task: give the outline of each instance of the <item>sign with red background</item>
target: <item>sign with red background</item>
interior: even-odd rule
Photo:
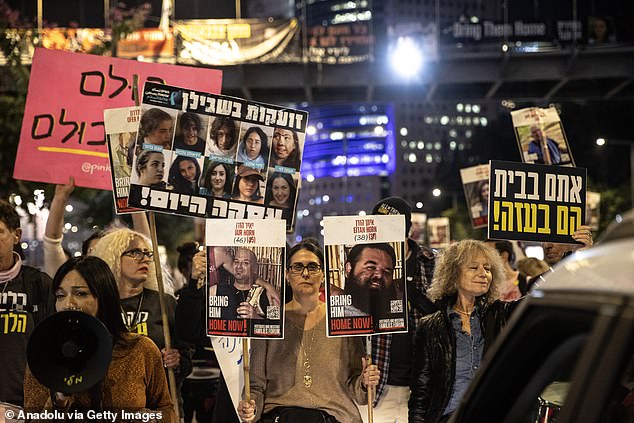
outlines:
[[[69,176],[74,176],[76,185],[85,187],[111,190],[112,186],[103,119],[103,109],[131,106],[135,104],[132,91],[134,76],[138,76],[139,92],[147,81],[176,85],[217,94],[221,92],[222,72],[218,70],[142,62],[38,48],[34,54],[25,110],[13,177],[17,179],[50,183],[66,183]]]

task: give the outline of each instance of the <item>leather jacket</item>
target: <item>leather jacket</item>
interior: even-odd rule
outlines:
[[[446,311],[448,306],[455,304],[456,296],[437,301],[438,311],[422,318],[416,335],[415,350],[413,355],[412,378],[410,385],[411,393],[408,405],[410,423],[420,423],[437,422],[442,417],[451,397],[455,380],[456,352],[456,337]],[[476,307],[484,339],[484,354],[506,323],[508,317],[516,302],[511,303],[498,301],[488,304],[483,296],[477,299]]]

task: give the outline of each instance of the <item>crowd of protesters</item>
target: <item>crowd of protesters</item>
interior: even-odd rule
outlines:
[[[205,327],[206,253],[193,241],[179,247],[178,269],[183,286],[173,287],[170,272],[162,272],[167,288],[163,298],[169,327],[164,331],[149,227],[143,213],[134,215],[134,230],[120,227],[94,233],[84,244],[81,257],[68,258],[62,247],[64,209],[74,188],[73,181],[56,187],[44,238],[44,271],[25,265],[19,251],[21,232],[19,216],[11,205],[0,200],[0,313],[20,313],[27,317],[25,326],[0,333],[0,355],[4,361],[0,374],[0,401],[8,406],[65,410],[114,407],[161,412],[161,421],[174,421],[174,405],[184,421],[213,422],[299,421],[319,418],[327,422],[360,422],[366,419],[367,389],[374,388],[373,413],[375,422],[445,422],[455,410],[487,351],[514,309],[540,277],[576,249],[592,247],[592,234],[588,226],[580,226],[571,238],[578,244],[543,243],[544,261],[533,258],[517,259],[517,245],[508,241],[458,240],[443,251],[432,250],[407,237],[411,224],[411,206],[400,197],[388,197],[377,203],[371,213],[405,215],[405,243],[404,260],[407,279],[409,332],[372,336],[371,357],[366,357],[360,337],[327,338],[325,334],[326,305],[319,300],[324,283],[324,253],[318,242],[305,239],[287,250],[286,281],[289,289],[284,340],[252,342],[250,387],[253,397],[234,406],[223,378],[201,394],[194,395],[187,377],[192,371],[192,361],[208,366],[217,366]],[[30,371],[26,358],[27,341],[35,326],[52,313],[77,309],[102,320],[113,339],[113,359],[103,380],[89,391],[71,395],[50,391],[39,383]],[[168,388],[168,369],[176,374],[176,386]],[[225,270],[232,272],[232,257],[226,257]],[[164,333],[170,333],[171,347],[166,346]],[[171,398],[169,389],[178,390]]]

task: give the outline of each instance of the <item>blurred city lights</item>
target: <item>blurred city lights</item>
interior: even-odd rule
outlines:
[[[441,194],[442,193],[440,189],[439,188],[435,188],[434,190],[433,188],[432,195],[435,197],[439,197]]]
[[[391,56],[391,65],[394,71],[402,77],[408,79],[417,76],[422,68],[423,62],[423,56],[415,41],[410,37],[399,37],[396,43],[396,45]]]
[[[596,144],[599,146],[601,146],[605,145],[606,141],[604,138],[597,138],[596,140]]]

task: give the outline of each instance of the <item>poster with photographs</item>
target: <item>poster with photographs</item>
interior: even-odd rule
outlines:
[[[426,238],[426,231],[427,213],[420,213],[412,212],[411,215],[411,226],[409,234],[409,238],[413,239],[417,243],[423,245],[427,245]]]
[[[123,214],[144,211],[128,206],[128,197],[129,193],[130,179],[132,172],[132,156],[131,152],[136,138],[136,132],[138,128],[140,111],[139,107],[127,107],[123,108],[108,109],[104,110],[104,126],[109,155],[115,211],[118,214]]]
[[[567,138],[557,111],[554,107],[550,108],[540,108],[532,107],[511,112],[513,124],[521,156],[524,163],[566,166],[575,166]]]
[[[236,219],[283,219],[289,232],[293,231],[296,205],[301,178],[300,171],[308,114],[304,111],[170,86],[145,83],[136,146],[134,150],[129,203],[143,209],[196,217]]]
[[[601,194],[597,192],[586,191],[586,217],[585,224],[589,226],[592,230],[597,231],[599,230],[600,214],[600,206]]]
[[[480,165],[462,169],[460,170],[460,174],[463,186],[467,207],[473,228],[479,228],[486,227],[489,212],[488,208],[489,202],[489,166],[488,165]]]
[[[285,268],[285,250],[286,242],[284,220],[269,221],[263,220],[228,219],[230,220],[206,220],[207,290],[207,334],[220,336],[262,338],[283,338],[283,328]]]
[[[490,161],[490,173],[491,191],[489,207],[491,211],[488,224],[488,238],[495,239],[563,243],[573,244],[578,243],[571,237],[579,226],[585,224],[587,171],[583,168],[530,164],[502,161]]]
[[[324,239],[326,259],[327,336],[370,335],[368,334],[403,332],[407,332],[407,301],[404,250],[405,219],[403,215],[371,215],[363,216],[324,217]]]
[[[427,221],[427,230],[429,242],[429,246],[432,248],[442,249],[448,247],[450,244],[450,225],[449,218],[445,217],[439,217],[437,218],[429,218]]]

